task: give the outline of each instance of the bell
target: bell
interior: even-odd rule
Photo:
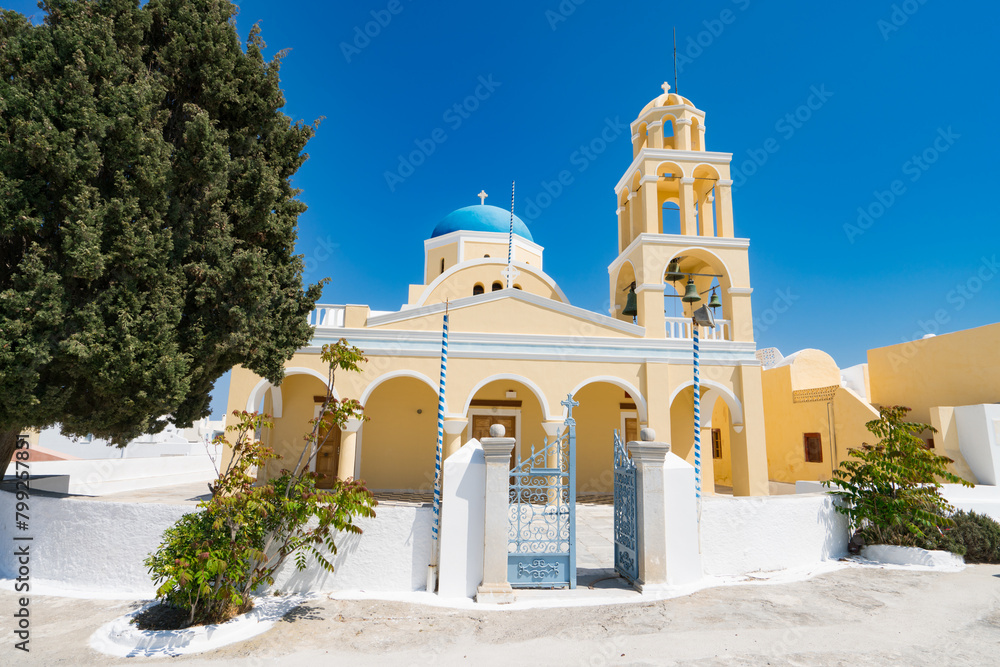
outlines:
[[[679,262],[676,260],[671,260],[668,264],[665,279],[671,282],[675,282],[683,278],[684,274],[679,272]]]
[[[635,283],[633,282],[629,289],[629,293],[627,295],[627,300],[622,312],[623,315],[631,317],[637,316],[637,299],[635,291]]]
[[[721,301],[716,291],[713,290],[708,304],[709,308],[715,309],[721,307],[722,305]]]
[[[693,278],[689,278],[686,287],[685,294],[681,297],[683,302],[688,303],[696,303],[702,300],[694,282]]]

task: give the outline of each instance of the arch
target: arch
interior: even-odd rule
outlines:
[[[578,384],[571,392],[574,396],[584,387],[592,383],[602,382],[614,385],[626,391],[635,400],[640,424],[648,423],[648,409],[646,401],[638,390],[630,383],[618,377],[602,375],[589,378]]]
[[[364,405],[369,397],[378,386],[391,379],[402,377],[409,377],[423,382],[429,386],[437,396],[439,387],[425,375],[416,371],[404,370],[390,372],[382,375],[371,382],[364,391],[360,399],[360,403]]]
[[[742,402],[729,388],[715,381],[704,379],[700,381],[701,387],[708,387],[709,391],[705,392],[701,398],[702,404],[701,413],[710,415],[716,400],[720,397],[725,401],[729,409],[734,429],[738,426],[743,427],[744,418]],[[693,380],[682,383],[670,394],[669,403],[672,406],[677,396],[685,389],[694,384]],[[712,420],[709,415],[709,425]]]
[[[495,292],[504,289],[504,284],[499,281],[494,281],[491,287],[491,291]]]
[[[666,167],[670,167],[673,174],[680,177],[687,177],[688,175],[682,166],[672,161],[663,161],[656,165],[655,173],[659,179],[663,177],[663,169]]]
[[[536,384],[523,376],[509,373],[499,373],[487,377],[475,385],[469,393],[464,403],[461,415],[467,415],[471,406],[471,402],[479,390],[483,387],[492,382],[500,380],[507,380],[519,382],[529,389],[534,394],[540,405],[543,416],[546,421],[554,420],[556,418],[551,415],[548,402],[544,394]]]
[[[712,266],[717,272],[722,274],[722,278],[718,279],[723,288],[731,287],[731,273],[728,266],[717,254],[706,248],[692,246],[679,250],[674,253],[674,257],[679,256],[689,256],[700,260]],[[668,259],[661,269],[661,275],[665,274],[667,266],[670,260]]]
[[[480,295],[485,293],[485,289],[483,284],[477,282],[474,286],[472,291],[473,296]]]
[[[502,258],[481,258],[458,263],[448,268],[444,273],[440,275],[427,285],[415,305],[420,306],[427,305],[427,300],[438,286],[453,275],[463,270],[473,266],[492,264],[500,266],[505,266],[507,262]],[[569,299],[558,285],[550,276],[540,269],[520,261],[514,261],[513,265],[520,271],[530,273],[551,287],[562,303],[569,304]]]
[[[267,391],[272,389],[272,417],[276,419],[282,417],[282,397],[280,386],[274,385],[264,377],[252,389],[246,403],[246,411],[251,412],[255,411],[257,406],[264,397]],[[285,371],[285,377],[296,375],[309,375],[321,381],[325,387],[329,387],[327,378],[316,370],[303,367],[287,367]],[[333,395],[338,401],[340,397],[337,390],[333,388]]]
[[[614,290],[611,301],[611,306],[614,311],[609,314],[613,317],[631,323],[631,318],[621,314],[627,300],[627,288],[633,282],[640,283],[637,277],[634,265],[630,259],[625,259],[618,268],[618,272],[615,279]]]

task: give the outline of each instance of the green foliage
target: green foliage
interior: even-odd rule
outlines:
[[[358,517],[374,517],[375,499],[361,482],[335,480],[330,490],[316,489],[317,475],[308,471],[309,463],[327,443],[322,433],[324,424],[345,424],[348,419],[363,419],[360,405],[354,400],[336,401],[329,391],[293,472],[285,469],[280,476],[258,485],[252,471],[278,456],[254,438],[254,434],[273,425],[261,414],[235,411],[239,423],[226,429],[235,435],[232,459],[213,486],[211,498],[199,504],[199,512],[186,515],[165,532],[163,544],[144,561],[158,586],[157,597],[163,603],[188,610],[190,623],[217,623],[250,609],[252,592],[274,583],[273,574],[291,556],[300,570],[306,568],[310,556],[328,572],[334,569],[327,555],[337,553],[335,538],[338,533],[362,533],[354,521]],[[331,364],[331,387],[334,369],[357,370],[362,354],[342,341],[323,347],[322,358]]]
[[[263,43],[256,27],[242,47],[235,26],[236,7],[227,0],[150,0],[141,7],[136,0],[46,0],[44,24],[34,25],[17,12],[0,10],[0,396],[0,435],[59,422],[67,434],[91,434],[122,444],[144,432],[162,431],[164,414],[181,427],[208,414],[209,394],[217,378],[238,363],[276,383],[283,378],[283,362],[312,336],[306,317],[321,293],[321,283],[302,291],[302,257],[293,254],[298,214],[306,209],[289,181],[307,157],[303,151],[316,126],[293,122],[279,110],[285,105],[279,82],[280,54],[268,62],[262,55]],[[0,437],[0,469],[4,464],[8,438]]]
[[[973,512],[959,511],[950,517],[954,524],[945,529],[935,544],[934,548],[949,550],[964,555],[967,563],[986,563],[995,564],[1000,563],[1000,523],[988,516]]]
[[[947,470],[947,465],[953,461],[924,447],[924,442],[916,435],[931,427],[923,424],[902,421],[909,408],[894,406],[880,408],[880,418],[867,423],[865,427],[880,439],[875,445],[864,443],[860,448],[851,450],[852,458],[843,462],[824,485],[837,488],[832,493],[841,499],[837,510],[849,517],[852,528],[869,544],[895,544],[903,546],[919,546],[918,542],[939,534],[942,527],[952,525],[947,515],[954,510],[940,494],[941,481],[972,485]]]

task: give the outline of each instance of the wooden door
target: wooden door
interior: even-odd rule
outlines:
[[[341,436],[341,432],[338,427],[329,425],[331,418],[329,414],[319,430],[317,444],[321,445],[315,463],[315,472],[323,477],[317,481],[317,488],[331,489],[337,476],[338,470]]]
[[[516,437],[516,416],[500,415],[473,415],[473,422],[472,437],[479,440],[485,437],[490,437],[490,427],[494,424],[499,424],[504,426],[505,430],[505,437]],[[511,453],[511,469],[516,463],[517,447],[516,444]]]
[[[639,440],[638,427],[638,422],[637,418],[627,417],[624,420],[624,425],[625,431],[624,436],[624,442],[626,443]]]

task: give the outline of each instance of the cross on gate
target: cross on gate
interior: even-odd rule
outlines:
[[[571,394],[567,394],[567,398],[559,403],[567,408],[567,416],[565,422],[566,424],[574,423],[575,425],[575,421],[572,415],[572,411],[573,407],[579,406],[579,402],[574,400]]]

